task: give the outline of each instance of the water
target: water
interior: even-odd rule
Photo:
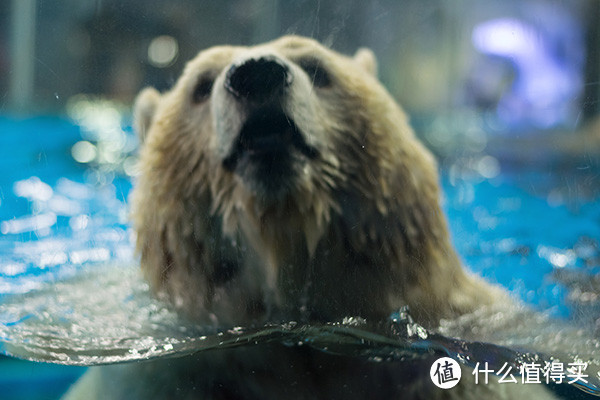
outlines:
[[[439,332],[429,332],[412,321],[409,310],[400,310],[387,321],[372,326],[355,317],[325,324],[305,325],[294,322],[258,327],[200,327],[181,317],[150,295],[148,285],[141,279],[133,249],[126,202],[131,186],[129,177],[133,135],[119,127],[124,123],[110,107],[100,108],[103,126],[94,128],[91,111],[80,104],[70,110],[78,125],[56,117],[25,120],[0,119],[0,170],[0,312],[0,349],[5,354],[28,360],[73,366],[85,366],[189,354],[202,350],[275,342],[291,345],[303,344],[328,353],[348,355],[370,362],[409,363],[436,354],[449,354],[471,368],[486,361],[496,371],[506,363],[516,371],[524,364],[549,362],[588,363],[588,381],[552,386],[552,390],[567,396],[600,394],[600,353],[599,334],[600,282],[597,277],[600,266],[600,203],[595,192],[595,168],[559,175],[530,169],[511,171],[485,179],[474,165],[482,165],[478,160],[453,162],[444,175],[445,204],[456,246],[469,268],[493,282],[503,285],[527,305],[499,305],[450,321],[443,321]],[[13,373],[0,373],[0,387],[11,387],[12,398],[35,398],[42,393],[59,395],[83,370],[31,363],[41,372],[20,390],[13,385],[25,382],[14,359],[1,359],[0,368]]]

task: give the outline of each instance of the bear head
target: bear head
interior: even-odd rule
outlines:
[[[269,319],[301,318],[327,320],[350,316],[381,318],[405,304],[423,324],[451,314],[470,310],[477,303],[487,303],[487,298],[478,281],[464,273],[449,240],[445,220],[440,209],[436,162],[411,131],[404,113],[378,81],[374,53],[362,48],[352,57],[342,55],[306,38],[291,36],[253,47],[220,46],[203,51],[189,63],[174,87],[163,95],[150,88],[141,91],[134,108],[136,129],[141,139],[140,172],[133,194],[133,217],[143,270],[154,289],[189,314],[201,320],[240,324]]]

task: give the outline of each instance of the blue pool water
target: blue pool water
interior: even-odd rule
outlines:
[[[112,126],[108,136],[95,132],[80,119],[76,124],[65,118],[43,117],[21,120],[0,117],[0,316],[0,350],[29,359],[79,365],[115,362],[200,349],[197,338],[206,333],[183,327],[183,322],[149,296],[145,285],[138,276],[127,215],[127,200],[132,181],[126,174],[135,139],[130,130]],[[457,159],[443,168],[444,207],[448,215],[454,242],[468,268],[492,281],[501,284],[544,315],[579,326],[597,337],[600,323],[596,318],[600,309],[600,203],[596,191],[600,169],[591,165],[562,167],[559,173],[548,173],[549,169],[515,168],[501,164],[502,174],[485,178],[473,167],[481,156],[475,156],[471,164]],[[0,392],[8,399],[57,398],[86,368],[29,362],[5,357],[0,359]],[[494,333],[479,339],[494,339],[501,345],[522,344],[523,334],[515,327],[507,337]],[[72,150],[78,141],[96,152],[96,159],[88,163],[76,162]],[[431,336],[425,344],[451,349],[447,338]],[[286,327],[272,331],[271,335],[299,335],[307,332]],[[449,324],[443,333],[457,337],[462,328]],[[118,328],[105,325],[109,319],[123,322]],[[545,319],[537,325],[541,331],[549,323]],[[121,282],[123,276],[132,277],[130,285]],[[257,332],[248,330],[249,338]]]
[[[525,301],[558,317],[570,317],[576,312],[569,300],[569,290],[557,279],[556,274],[565,273],[596,275],[600,270],[597,263],[599,254],[597,240],[600,236],[600,205],[591,199],[587,200],[575,210],[566,204],[550,206],[547,200],[534,195],[519,186],[517,182],[506,176],[494,181],[484,181],[476,183],[461,182],[452,186],[447,180],[444,186],[449,198],[446,208],[456,247],[469,267],[489,280],[505,286]],[[472,200],[464,201],[470,195]]]

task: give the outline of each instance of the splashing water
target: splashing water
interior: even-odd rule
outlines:
[[[79,273],[76,277],[55,283],[48,283],[29,293],[6,297],[0,309],[0,339],[4,353],[30,360],[72,365],[98,365],[173,356],[185,356],[201,351],[277,342],[292,345],[307,345],[327,353],[354,357],[365,361],[407,363],[437,354],[449,355],[472,368],[487,361],[488,368],[497,371],[507,364],[518,377],[526,365],[538,365],[541,369],[546,363],[560,362],[566,365],[578,361],[587,363],[587,381],[566,383],[589,393],[600,395],[598,377],[600,353],[598,343],[577,329],[557,325],[546,315],[534,312],[523,306],[498,307],[481,310],[454,320],[443,321],[439,333],[429,331],[413,322],[406,309],[396,313],[387,321],[374,326],[359,318],[347,318],[339,322],[305,325],[292,322],[255,327],[202,327],[185,320],[149,294],[149,288],[133,265],[113,265]]]

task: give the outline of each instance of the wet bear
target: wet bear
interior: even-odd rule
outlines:
[[[375,56],[368,50],[360,49],[354,57],[346,57],[305,38],[291,36],[254,47],[214,47],[201,53],[188,64],[175,87],[164,95],[148,88],[139,95],[135,111],[138,130],[144,141],[140,158],[141,174],[134,191],[132,208],[142,267],[152,287],[185,312],[204,322],[215,321],[219,324],[243,324],[274,319],[336,320],[350,315],[376,320],[407,304],[418,321],[432,327],[440,317],[452,317],[493,301],[495,289],[464,271],[451,244],[444,216],[440,209],[436,163],[427,149],[416,139],[402,110],[377,80]]]
[[[434,329],[441,318],[452,318],[507,298],[503,291],[464,271],[452,245],[440,206],[437,167],[431,153],[416,139],[404,113],[376,78],[376,62],[372,52],[363,48],[349,58],[306,38],[291,36],[253,47],[219,46],[203,51],[188,64],[175,86],[165,94],[148,87],[140,93],[135,105],[135,121],[141,141],[140,172],[132,197],[133,221],[142,268],[153,290],[194,321],[221,327],[259,325],[277,321],[324,322],[359,316],[372,323],[384,319],[405,305],[418,323]],[[514,388],[527,397],[542,387],[475,386],[467,373],[459,386],[447,391],[435,388],[428,376],[432,359],[401,363],[368,363],[345,356],[333,356],[308,348],[271,343],[237,349],[206,351],[191,356],[92,369],[70,393],[68,398],[305,399],[364,398],[514,398]]]

